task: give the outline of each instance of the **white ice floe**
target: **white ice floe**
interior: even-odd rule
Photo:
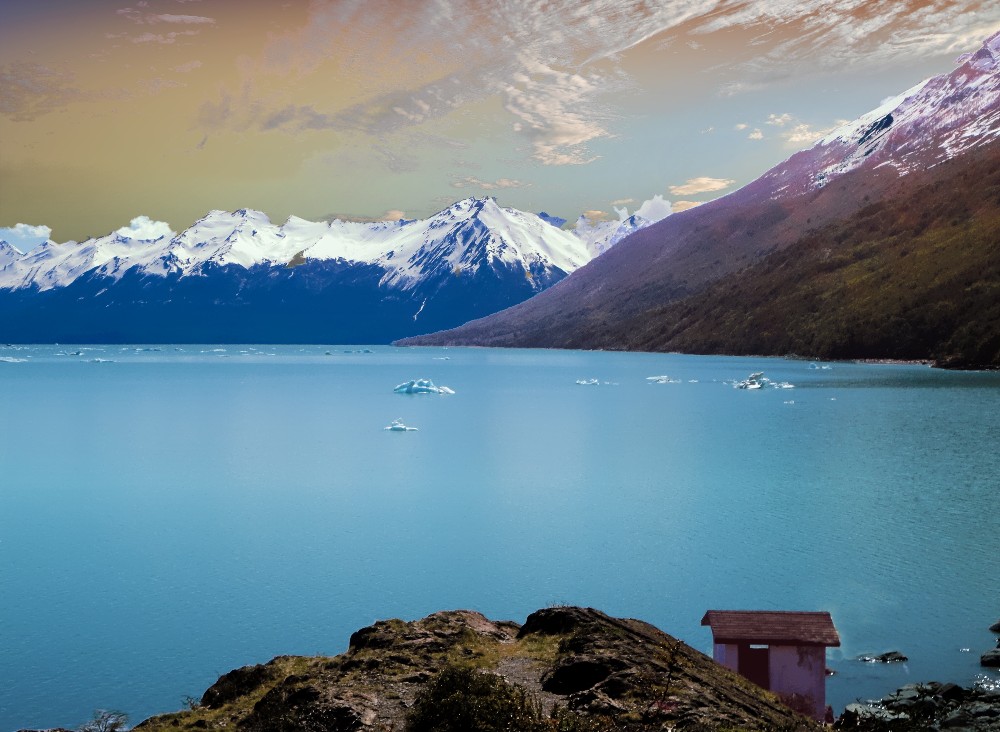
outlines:
[[[396,419],[391,422],[391,424],[383,429],[386,431],[401,432],[418,431],[418,428],[414,427],[406,426],[401,419]]]
[[[13,357],[0,357],[0,362],[5,363],[21,363],[26,362],[26,359],[22,359]]]
[[[732,382],[734,388],[748,390],[757,390],[767,388],[772,388],[789,389],[794,388],[794,385],[788,382],[776,382],[764,376],[763,372],[753,372],[745,380]]]
[[[599,379],[577,379],[575,383],[579,385],[599,385]]]
[[[651,383],[658,384],[676,383],[680,383],[680,379],[674,379],[667,375],[656,376],[646,377],[646,380]]]
[[[809,365],[809,369],[816,370],[820,369],[823,370],[832,370],[832,366],[824,364],[820,365],[812,361]]]
[[[419,379],[401,383],[394,388],[394,393],[411,394],[455,394],[454,390],[446,386],[437,386],[429,379]]]

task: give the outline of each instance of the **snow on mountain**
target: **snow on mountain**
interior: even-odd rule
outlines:
[[[655,195],[652,199],[646,201],[630,216],[626,207],[614,209],[619,217],[619,221],[590,221],[584,214],[577,220],[574,232],[586,247],[592,258],[604,253],[627,236],[660,220],[671,214],[671,204],[659,195]]]
[[[563,231],[535,215],[500,207],[493,198],[468,198],[424,220],[366,223],[343,221],[313,222],[294,216],[278,227],[263,212],[247,209],[228,212],[215,209],[176,236],[141,241],[122,234],[126,227],[101,238],[59,244],[49,241],[23,256],[12,247],[0,250],[0,288],[17,289],[35,286],[42,290],[65,286],[87,273],[118,279],[134,267],[146,275],[202,276],[210,265],[236,265],[248,269],[258,265],[281,266],[313,260],[337,260],[353,263],[378,265],[386,271],[380,285],[408,291],[431,277],[463,271],[474,274],[481,266],[523,267],[526,273],[557,270],[566,275],[592,258],[585,245],[571,232]]]
[[[0,271],[1,273],[25,255],[17,248],[6,241],[0,240]]]
[[[486,264],[501,264],[510,270],[520,263],[526,272],[535,271],[538,267],[558,269],[567,274],[583,265],[591,258],[580,240],[571,233],[557,228],[534,215],[498,206],[494,198],[471,198],[460,201],[429,219],[402,226],[391,250],[377,260],[388,270],[381,284],[409,289],[430,276],[476,269]]]
[[[759,190],[762,185],[771,187],[771,196],[798,193],[827,185],[832,179],[863,166],[872,169],[888,165],[902,175],[931,167],[956,156],[971,148],[1000,139],[1000,35],[999,31],[986,40],[978,51],[960,56],[953,71],[923,81],[853,121],[845,124],[818,141],[813,147],[796,154],[749,186]]]

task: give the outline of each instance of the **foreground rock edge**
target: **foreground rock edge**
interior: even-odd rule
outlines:
[[[424,684],[445,668],[458,666],[493,673],[528,690],[547,714],[558,708],[567,709],[600,729],[633,730],[700,728],[815,730],[820,726],[783,705],[779,699],[650,624],[638,620],[614,618],[592,608],[556,607],[532,612],[523,625],[510,621],[492,621],[476,611],[443,611],[412,622],[381,620],[352,634],[347,652],[334,657],[279,656],[268,663],[234,670],[222,676],[190,710],[151,717],[135,727],[150,732],[161,730],[236,729],[247,732],[348,730],[357,732],[405,729],[407,713]]]

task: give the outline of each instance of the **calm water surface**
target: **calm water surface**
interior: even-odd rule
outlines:
[[[711,634],[698,623],[707,608],[831,610],[844,645],[829,652],[828,700],[836,707],[919,680],[998,680],[978,666],[978,655],[994,645],[988,626],[1000,617],[1000,374],[941,373],[924,367],[835,364],[825,371],[797,361],[644,354],[373,348],[369,354],[328,347],[36,347],[0,347],[0,731],[82,723],[97,708],[122,708],[136,722],[154,713],[176,710],[229,669],[282,654],[335,654],[344,651],[351,631],[385,617],[414,619],[441,609],[466,608],[520,621],[537,608],[556,603],[590,605],[615,615],[643,618],[710,654]],[[395,384],[422,376],[456,389],[453,396],[393,394]],[[725,383],[759,370],[796,388],[742,392]],[[908,664],[875,667],[852,660],[859,654],[897,649],[911,657]],[[420,431],[394,434],[383,430],[397,416]],[[680,383],[650,384],[646,377],[666,374]]]

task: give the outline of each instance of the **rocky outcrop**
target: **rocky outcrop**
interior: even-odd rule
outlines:
[[[1000,633],[1000,620],[997,621],[997,622],[990,626],[989,630],[992,632],[996,633]]]
[[[876,655],[865,655],[859,656],[857,660],[868,663],[900,663],[908,661],[908,657],[898,651],[892,651]]]
[[[150,718],[136,727],[147,732],[206,729],[248,732],[369,732],[404,729],[406,715],[426,682],[446,668],[459,666],[496,674],[526,689],[546,714],[559,707],[595,721],[598,729],[634,732],[665,728],[818,729],[816,724],[781,705],[778,699],[653,626],[637,620],[613,618],[590,608],[560,607],[541,610],[529,616],[523,625],[506,621],[496,622],[470,610],[437,613],[417,621],[383,620],[352,634],[348,651],[337,657],[279,657],[264,665],[245,667],[225,674],[205,692],[200,704],[192,710]]]
[[[885,730],[969,730],[977,732],[1000,732],[1000,689],[975,688],[967,689],[956,685],[931,682],[926,684],[911,684],[876,702],[849,704],[835,725],[836,729],[869,732]]]
[[[980,660],[980,664],[985,667],[1000,667],[1000,646],[996,649],[988,651],[981,656]]]

